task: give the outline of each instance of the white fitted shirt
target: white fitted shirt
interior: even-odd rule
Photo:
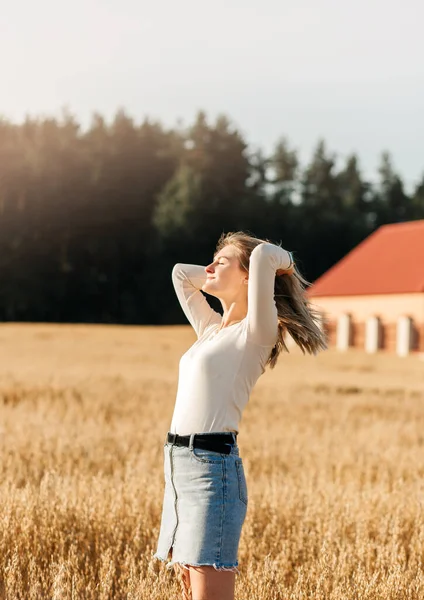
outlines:
[[[274,298],[274,286],[276,270],[289,268],[291,261],[290,255],[285,249],[270,243],[262,243],[254,248],[250,256],[248,291],[248,309],[246,317],[240,321],[219,330],[222,320],[221,315],[211,308],[200,290],[207,276],[204,266],[178,263],[173,267],[172,280],[177,296],[185,315],[196,332],[197,340],[180,358],[178,386],[175,406],[170,431],[182,435],[194,433],[226,431],[238,432],[241,417],[255,383],[265,370],[265,365],[277,340],[278,328],[277,310]]]

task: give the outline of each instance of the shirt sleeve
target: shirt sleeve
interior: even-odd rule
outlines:
[[[173,267],[172,274],[172,280],[177,297],[182,308],[188,320],[195,331],[198,338],[202,336],[206,328],[212,323],[216,324],[221,322],[221,315],[210,307],[206,299],[200,290],[207,277],[204,266],[178,263]]]
[[[277,309],[274,297],[274,290],[276,270],[289,268],[291,260],[289,252],[279,246],[267,242],[260,244],[253,249],[250,256],[248,292],[247,341],[263,346],[272,346],[277,342],[278,324]]]

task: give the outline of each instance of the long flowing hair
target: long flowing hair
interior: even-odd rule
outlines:
[[[316,355],[319,351],[327,349],[326,336],[321,326],[322,318],[320,311],[314,308],[309,301],[305,293],[306,287],[312,284],[303,278],[296,265],[296,260],[293,274],[276,274],[274,286],[274,298],[277,310],[278,322],[278,339],[270,354],[266,364],[272,369],[276,364],[279,355],[282,351],[289,352],[285,339],[287,332],[303,352]],[[256,246],[264,242],[274,243],[267,239],[258,238],[241,231],[222,233],[217,243],[215,254],[231,243],[236,247],[239,263],[242,270],[249,272],[250,254]]]

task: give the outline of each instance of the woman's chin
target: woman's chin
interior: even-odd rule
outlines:
[[[214,295],[213,288],[214,290],[214,286],[210,284],[212,283],[208,281],[203,284],[201,289],[206,292],[210,294]]]

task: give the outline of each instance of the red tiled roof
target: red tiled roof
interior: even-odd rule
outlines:
[[[424,220],[420,220],[382,226],[362,242],[320,277],[315,282],[308,290],[308,296],[313,297],[402,293],[424,292]]]

